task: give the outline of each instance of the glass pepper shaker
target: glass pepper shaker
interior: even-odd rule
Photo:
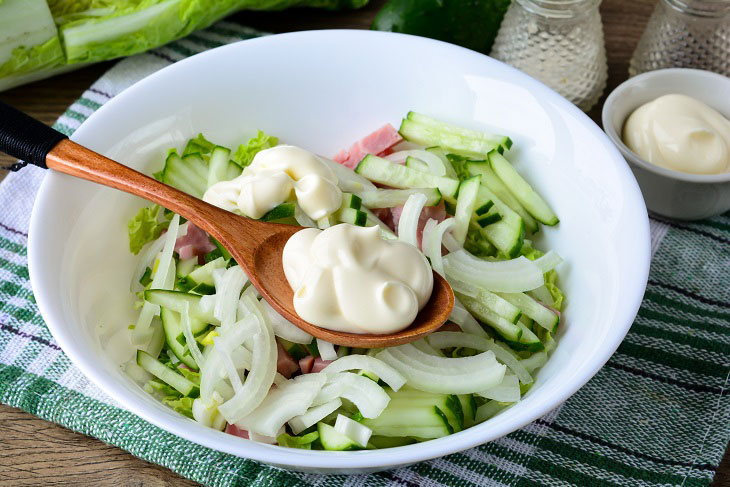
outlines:
[[[630,76],[657,69],[676,67],[695,68],[713,71],[730,77],[730,0],[659,0],[654,12],[639,42],[630,62],[629,72]]]
[[[506,13],[491,52],[491,56],[507,63],[542,81],[586,112],[597,102],[606,86],[607,66],[603,30],[599,10],[600,0],[514,0]]]

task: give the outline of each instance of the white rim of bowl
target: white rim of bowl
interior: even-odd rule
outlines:
[[[623,141],[614,128],[610,119],[614,102],[628,89],[638,83],[644,81],[648,84],[652,78],[658,78],[675,75],[697,76],[721,81],[728,84],[728,92],[730,92],[730,79],[720,74],[704,70],[688,68],[666,68],[647,72],[628,79],[615,88],[606,99],[602,111],[602,123],[605,132],[611,140],[625,156],[630,158],[632,163],[648,171],[668,178],[695,183],[721,183],[730,182],[730,172],[719,174],[698,174],[686,173],[655,165],[647,161],[631,150]],[[620,124],[622,128],[626,119]]]
[[[445,437],[414,445],[378,450],[368,450],[347,452],[307,451],[254,443],[249,440],[240,443],[224,440],[225,433],[209,430],[199,437],[184,418],[163,418],[152,410],[147,400],[131,396],[124,407],[136,415],[162,429],[194,443],[235,456],[307,470],[322,469],[333,471],[364,469],[385,470],[391,467],[406,465],[437,458],[469,449],[504,436],[523,427],[555,409],[589,381],[605,364],[621,343],[632,324],[640,306],[648,279],[650,260],[650,231],[648,215],[636,224],[635,240],[642,240],[645,256],[644,263],[630,283],[632,300],[627,300],[616,313],[617,322],[624,322],[623,329],[608,341],[592,366],[586,368],[573,378],[569,387],[544,402],[542,407],[524,413],[511,424],[496,423],[489,426],[486,422]],[[129,97],[134,96],[141,87],[161,77],[170,76],[197,58],[219,56],[227,50],[240,49],[240,45],[254,46],[261,43],[278,42],[291,38],[344,35],[360,37],[385,36],[404,40],[428,52],[433,45],[445,46],[463,56],[471,56],[474,62],[497,63],[528,84],[545,91],[546,98],[564,107],[566,111],[587,122],[586,127],[600,139],[607,136],[584,112],[544,84],[510,66],[471,50],[440,41],[405,34],[363,30],[342,29],[295,32],[249,39],[208,50],[177,62],[150,75],[129,87],[106,103],[91,116],[109,110]],[[117,382],[91,361],[87,361],[83,356],[65,352],[77,367],[110,397],[115,397],[117,390],[108,381]],[[612,143],[605,143],[606,150],[613,153],[621,178],[629,187],[636,203],[646,216],[646,208],[637,181],[621,154]],[[43,181],[31,214],[30,235],[41,235],[43,220],[38,208],[49,205],[44,200],[50,192],[46,191],[54,178],[46,176]],[[63,322],[64,315],[57,316],[50,302],[43,293],[36,296],[39,309],[46,323]],[[70,332],[52,325],[48,327],[63,350],[72,350]],[[43,253],[43,242],[30,238],[28,244],[29,261],[38,260],[34,256]],[[31,265],[29,271],[32,282],[42,282],[42,271]],[[83,123],[75,133],[83,133]],[[274,454],[268,448],[276,448]]]

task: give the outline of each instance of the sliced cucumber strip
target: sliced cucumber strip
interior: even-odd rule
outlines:
[[[439,146],[445,150],[469,156],[482,156],[495,149],[502,151],[507,150],[511,147],[512,143],[508,137],[502,136],[495,136],[455,126],[415,112],[410,112],[399,128],[399,132],[406,140],[428,146]]]
[[[497,293],[503,298],[517,307],[528,317],[535,321],[539,325],[552,333],[556,332],[559,322],[559,316],[525,293]]]
[[[345,435],[336,431],[333,427],[326,424],[327,423],[320,422],[317,426],[320,441],[324,449],[330,451],[343,451],[361,449],[360,445]]]
[[[424,172],[430,173],[429,167],[427,163],[415,157],[409,156],[405,162],[405,166],[412,169]]]
[[[212,152],[209,161],[209,169],[207,177],[207,187],[209,188],[218,182],[227,180],[228,176],[228,168],[231,150],[217,145]]]
[[[488,201],[482,204],[475,209],[475,213],[477,216],[481,216],[486,214],[488,212],[494,207],[493,202],[494,201],[489,200]]]
[[[518,214],[525,222],[526,229],[533,233],[539,229],[536,221],[522,205],[512,192],[493,171],[488,161],[472,161],[467,164],[467,168],[470,174],[476,175],[478,174],[482,176],[482,183],[504,203],[508,207]]]
[[[340,222],[360,226],[366,226],[367,222],[367,215],[362,211],[351,208],[342,208],[337,213],[337,218]]]
[[[266,213],[264,216],[260,218],[261,221],[270,222],[281,220],[287,218],[293,218],[295,213],[295,203],[282,203]]]
[[[343,202],[341,208],[350,208],[355,210],[359,210],[362,205],[362,200],[360,196],[350,193],[343,193]]]
[[[493,208],[483,215],[476,218],[476,222],[483,228],[494,223],[501,221],[502,217],[497,210],[496,207],[491,207]]]
[[[136,361],[138,365],[148,372],[178,391],[185,396],[192,397],[199,397],[199,387],[183,376],[170,369],[147,353],[138,349]]]
[[[481,176],[475,176],[461,182],[457,202],[455,213],[455,222],[451,232],[453,237],[459,244],[463,244],[465,240],[471,219],[476,203],[479,192]]]
[[[426,172],[418,171],[391,162],[373,155],[367,155],[359,164],[356,169],[357,173],[375,182],[397,188],[438,188],[444,198],[455,201],[459,185],[459,181],[447,177],[435,176]]]
[[[197,154],[190,154],[181,158],[175,151],[171,151],[168,156],[161,177],[161,181],[178,189],[198,198],[201,198],[207,189],[207,176],[208,168],[203,159]]]
[[[186,276],[186,280],[194,287],[200,284],[205,284],[211,286],[215,285],[213,278],[213,271],[217,269],[223,269],[227,266],[228,260],[222,257],[218,257],[217,259],[209,262],[202,266],[195,269]]]
[[[418,189],[395,189],[397,190],[388,189],[364,192],[360,194],[362,200],[362,204],[369,208],[390,208],[403,205],[412,194],[421,193],[427,197],[426,206],[435,206],[439,204],[442,198],[440,191],[436,188],[422,188]]]
[[[476,299],[462,294],[456,293],[459,300],[467,309],[471,313],[482,322],[490,326],[506,340],[510,342],[519,342],[524,330],[517,324],[513,323],[496,313]]]
[[[559,219],[544,200],[531,186],[514,168],[507,159],[497,152],[492,152],[489,156],[489,160],[491,167],[496,174],[505,184],[516,198],[529,213],[537,220],[547,225],[554,226],[559,222]]]
[[[509,339],[505,337],[511,347],[516,350],[524,350],[532,352],[538,352],[543,350],[544,346],[537,335],[530,330],[523,322],[517,322],[516,326],[518,326],[521,331],[520,338],[516,341]]]
[[[185,338],[180,313],[167,308],[161,308],[161,318],[165,337],[165,341],[170,349],[180,361],[193,370],[198,370],[198,365],[195,361],[189,349],[189,345]],[[194,335],[207,330],[208,324],[200,320],[191,319],[191,329]]]

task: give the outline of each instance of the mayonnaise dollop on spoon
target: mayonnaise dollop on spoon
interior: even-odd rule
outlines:
[[[294,306],[297,313],[303,320],[320,327],[338,331],[366,334],[389,334],[405,329],[414,321],[418,313],[428,301],[433,289],[433,274],[427,260],[417,248],[407,243],[381,238],[379,227],[362,227],[346,224],[340,224],[323,230],[308,228],[295,233],[287,242],[283,251],[283,265],[285,275],[294,292]]]

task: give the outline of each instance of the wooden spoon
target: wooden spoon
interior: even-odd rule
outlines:
[[[25,161],[133,194],[158,204],[175,212],[209,233],[224,246],[243,269],[261,295],[285,318],[311,335],[335,344],[353,347],[368,348],[393,346],[414,341],[438,329],[447,319],[453,307],[454,295],[450,287],[440,275],[434,272],[434,286],[430,300],[409,327],[399,332],[390,334],[358,334],[329,330],[306,322],[296,314],[293,304],[293,292],[284,274],[282,259],[283,248],[289,237],[303,227],[264,222],[239,216],[214,206],[101,155],[66,138],[66,136],[13,108],[0,103],[0,150]],[[13,165],[12,170],[19,170],[25,163]]]

